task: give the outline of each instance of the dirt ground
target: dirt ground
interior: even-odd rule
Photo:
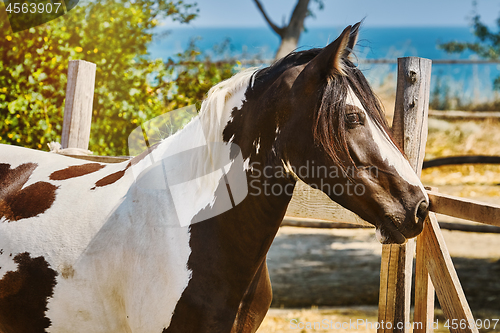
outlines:
[[[325,229],[282,227],[269,252],[268,263],[274,292],[272,308],[258,332],[305,332],[309,331],[326,332],[333,330],[342,331],[327,323],[363,320],[367,323],[377,321],[377,312],[381,245],[376,241],[373,229]],[[445,239],[470,306],[476,318],[493,319],[500,317],[500,240],[500,234],[475,233],[443,230]],[[317,329],[301,330],[296,323],[325,320],[326,330]],[[375,331],[366,326],[360,326],[359,331]],[[500,331],[500,322],[493,331]],[[443,325],[445,320],[441,313],[440,318]],[[353,331],[353,326],[346,330]],[[440,330],[447,331],[441,326]],[[436,300],[436,308],[439,304]]]

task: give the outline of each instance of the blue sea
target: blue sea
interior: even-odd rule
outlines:
[[[363,63],[362,59],[397,59],[398,57],[415,56],[433,59],[480,59],[469,51],[459,54],[449,54],[438,48],[438,44],[455,40],[472,42],[476,40],[469,27],[362,27],[355,53],[366,76],[374,87],[394,84],[396,75],[396,65],[386,64],[371,64]],[[152,58],[175,59],[176,55],[187,48],[191,40],[195,40],[198,48],[216,60],[226,57],[233,57],[240,60],[253,58],[257,56],[261,59],[272,59],[279,45],[279,37],[267,28],[218,28],[182,27],[158,32],[149,51]],[[488,100],[494,97],[493,81],[500,73],[500,64],[433,64],[432,89],[436,91],[437,87],[450,96],[459,96],[463,102]],[[299,43],[299,50],[315,47],[322,47],[336,38],[343,28],[323,28],[313,27],[302,33]],[[225,42],[227,46],[222,53],[214,51],[214,45],[222,46]]]

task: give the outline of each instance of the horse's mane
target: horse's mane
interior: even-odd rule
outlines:
[[[194,118],[186,127],[190,127],[195,130],[187,140],[194,140],[192,147],[200,147],[204,145],[205,149],[198,150],[191,155],[192,161],[185,169],[186,172],[192,172],[192,179],[196,179],[199,189],[211,193],[215,193],[220,181],[219,176],[199,177],[202,175],[208,175],[215,171],[220,161],[226,161],[228,151],[224,146],[222,142],[222,133],[228,120],[231,116],[231,112],[226,105],[232,96],[248,86],[251,79],[256,69],[250,68],[242,71],[230,78],[217,84],[210,89],[205,100],[202,103],[198,117]],[[204,133],[195,133],[201,129]]]
[[[224,119],[223,111],[226,103],[235,93],[248,86],[249,82],[256,70],[256,68],[248,68],[236,74],[230,78],[217,84],[210,89],[207,94],[207,98],[202,102],[200,113],[204,128],[204,132],[207,142],[219,142],[222,136],[221,134],[224,129],[225,123],[223,123]]]
[[[371,89],[366,79],[358,68],[345,56],[343,60],[343,70],[346,75],[334,74],[325,81],[313,120],[314,125],[313,132],[315,142],[321,146],[332,160],[342,168],[354,164],[350,155],[345,137],[346,129],[345,125],[346,103],[349,87],[354,92],[363,105],[367,113],[378,127],[384,130],[389,136],[391,140],[389,128],[380,103],[378,99]],[[256,72],[254,80],[256,84],[270,84],[268,80],[275,81],[286,69],[306,64],[321,52],[321,47],[303,51],[293,52],[268,67]],[[348,160],[341,160],[340,155],[348,156]]]

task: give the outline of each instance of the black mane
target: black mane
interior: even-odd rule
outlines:
[[[258,70],[254,75],[254,80],[255,84],[263,82],[270,83],[277,79],[281,74],[287,70],[287,69],[305,64],[311,61],[322,49],[320,48],[313,48],[315,49],[303,50],[305,51],[292,52],[286,56],[276,61],[268,67]]]

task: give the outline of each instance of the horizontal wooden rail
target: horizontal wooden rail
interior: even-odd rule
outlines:
[[[369,229],[375,227],[372,225],[362,225],[350,223],[342,222],[334,222],[316,219],[285,216],[280,226],[299,227],[308,228],[331,229],[346,229],[361,228],[365,228]],[[489,227],[494,228],[496,227],[486,226]]]
[[[372,225],[362,225],[343,222],[336,222],[314,219],[285,216],[281,224],[281,226],[308,228],[331,229],[342,229],[365,228],[376,228]],[[451,222],[438,222],[439,226],[441,230],[459,231],[481,233],[500,233],[500,227],[491,225],[481,224],[453,223]]]
[[[430,210],[434,212],[450,216],[491,225],[500,226],[500,206],[495,204],[485,203],[473,200],[444,194],[431,191],[427,191],[430,201]]]
[[[296,187],[292,200],[287,211],[286,215],[291,217],[308,218],[313,218],[335,222],[351,223],[359,225],[369,226],[370,224],[355,214],[345,209],[339,205],[331,201],[323,192],[311,188],[303,183],[299,182]],[[431,191],[427,191],[430,201],[430,210],[436,213],[495,226],[500,226],[500,206],[495,204],[485,203],[473,200],[449,195]]]
[[[320,191],[310,187],[304,183],[299,181],[295,187],[293,196],[286,213],[287,217],[310,218],[319,219],[328,221],[337,222],[350,223],[358,225],[370,226],[372,225],[362,219],[357,215],[339,205],[331,200],[327,195]]]
[[[325,194],[302,183],[298,183],[291,202],[287,211],[286,215],[291,217],[314,218],[336,222],[352,223],[362,225],[368,225],[368,223],[353,213],[332,202]],[[431,191],[427,191],[430,201],[430,210],[436,213],[496,226],[500,226],[500,206],[495,204],[485,203],[469,199],[457,197]]]

